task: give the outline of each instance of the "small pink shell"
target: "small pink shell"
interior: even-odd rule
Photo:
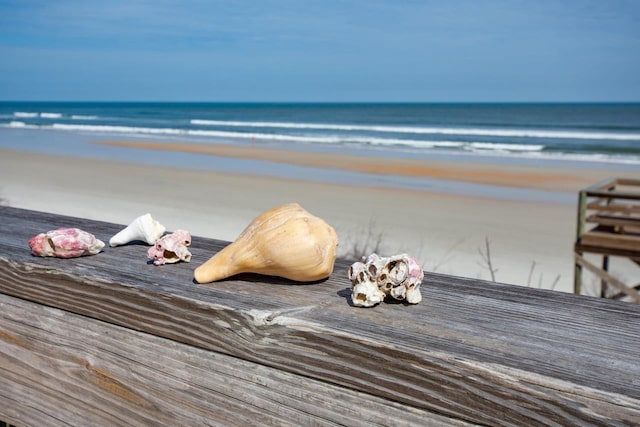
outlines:
[[[41,233],[29,239],[29,245],[33,254],[38,256],[45,257],[49,256],[63,258],[71,258],[89,255],[93,255],[99,253],[105,245],[92,234],[77,228],[63,228],[65,227],[43,233]]]
[[[154,265],[160,265],[170,263],[175,263],[181,261],[190,262],[191,254],[187,248],[191,243],[191,236],[189,232],[184,230],[176,230],[174,233],[166,235],[157,240],[154,246],[148,250],[148,259],[153,261]]]

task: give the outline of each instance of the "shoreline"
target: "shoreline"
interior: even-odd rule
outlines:
[[[175,167],[162,167],[105,159],[72,157],[15,150],[0,149],[0,196],[12,206],[125,224],[148,211],[170,230],[183,228],[195,235],[230,241],[234,240],[249,222],[266,210],[283,203],[297,202],[310,212],[324,219],[337,230],[340,240],[338,256],[355,259],[354,246],[365,247],[366,252],[376,250],[385,255],[406,252],[417,258],[427,271],[472,278],[491,279],[480,253],[485,247],[485,238],[490,241],[493,266],[497,268],[496,280],[505,283],[554,289],[568,292],[572,291],[573,271],[572,245],[575,235],[575,205],[534,201],[505,200],[393,188],[365,187],[315,182]],[[51,224],[54,228],[69,224]],[[377,240],[383,243],[375,248]]]
[[[570,192],[590,185],[591,181],[580,169],[568,170],[559,170],[549,167],[544,168],[520,165],[516,166],[505,164],[500,165],[475,162],[458,162],[442,160],[432,160],[401,158],[387,158],[362,155],[328,153],[266,147],[261,147],[257,144],[250,146],[242,146],[227,144],[203,144],[182,142],[128,141],[92,140],[92,144],[112,147],[195,154],[228,158],[257,160],[290,165],[348,171],[369,174],[417,178],[425,178],[496,186]],[[604,179],[607,172],[597,174]]]
[[[537,161],[516,157],[490,157],[460,154],[388,152],[344,148],[344,152],[311,145],[265,144],[258,142],[251,144],[220,141],[197,142],[193,140],[157,138],[153,139],[130,136],[124,141],[115,136],[25,129],[0,129],[0,149],[10,149],[87,158],[97,158],[131,162],[159,167],[175,167],[195,170],[231,173],[333,184],[346,184],[358,187],[375,187],[412,190],[507,200],[534,201],[574,204],[577,191],[612,176],[636,178],[640,173],[640,167],[605,163],[588,163],[541,159]]]

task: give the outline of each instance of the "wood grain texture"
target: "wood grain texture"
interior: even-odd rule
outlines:
[[[326,281],[305,285],[254,275],[243,275],[211,285],[195,285],[191,271],[228,243],[193,237],[192,263],[157,267],[146,263],[146,246],[134,245],[106,249],[100,255],[67,260],[32,257],[26,242],[32,235],[62,226],[78,226],[106,241],[124,226],[2,207],[0,213],[0,292],[216,353],[226,354],[262,366],[360,392],[415,409],[465,421],[494,425],[587,425],[636,424],[640,423],[640,307],[632,304],[427,273],[423,287],[423,302],[415,306],[389,302],[367,310],[349,305],[348,260],[339,260],[332,276]]]
[[[627,251],[632,253],[636,256],[640,255],[640,233],[624,234],[614,232],[599,227],[595,229],[585,232],[580,239],[580,243],[586,246],[599,246],[611,250]]]
[[[30,425],[50,426],[63,425],[94,426],[117,425],[216,425],[220,426],[275,425],[279,426],[386,425],[467,425],[461,422],[374,396],[175,342],[0,294],[0,375],[0,417],[21,426]]]

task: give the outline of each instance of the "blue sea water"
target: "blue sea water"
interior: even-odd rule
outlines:
[[[210,143],[260,144],[339,152],[353,151],[385,156],[440,155],[477,158],[484,157],[515,159],[552,160],[640,165],[640,104],[351,104],[141,103],[94,103],[0,102],[0,129],[26,129],[78,134],[99,139],[130,136],[156,140],[161,139]]]
[[[104,158],[157,165],[262,175],[324,182],[412,189],[498,198],[575,203],[574,197],[565,193],[525,189],[513,189],[424,178],[399,177],[312,168],[254,160],[223,158],[194,154],[111,147],[88,143],[103,140],[139,140],[269,146],[307,151],[310,155],[318,151],[390,158],[399,157],[537,165],[544,164],[566,167],[615,169],[640,172],[640,104],[334,104],[160,103],[0,102],[0,147],[56,154]]]

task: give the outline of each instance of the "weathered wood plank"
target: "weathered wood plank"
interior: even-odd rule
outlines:
[[[617,233],[605,230],[597,227],[597,228],[586,232],[581,236],[580,241],[583,244],[589,246],[599,246],[604,248],[624,250],[634,252],[636,256],[640,253],[640,234]]]
[[[591,185],[583,190],[583,192],[589,192],[596,191],[609,190],[615,188],[617,181],[617,179],[609,177]]]
[[[628,294],[638,303],[633,286],[629,290],[625,284],[609,273],[609,256],[627,257],[633,260],[640,255],[640,205],[638,201],[640,197],[640,180],[635,179],[612,178],[601,182],[579,192],[577,227],[577,233],[574,245],[575,264],[574,283],[574,292],[580,295],[583,267],[587,268],[601,278],[600,295],[606,297],[606,283],[611,284]],[[603,254],[602,267],[597,267],[585,260],[582,255],[587,252]],[[596,227],[585,231],[586,223],[598,223]],[[588,197],[596,200],[587,201]]]
[[[599,246],[587,245],[580,241],[576,242],[574,245],[574,252],[580,254],[589,253],[605,255],[624,257],[628,258],[635,262],[633,258],[638,256],[638,250],[625,250],[617,248],[610,248]]]
[[[612,191],[599,191],[586,191],[587,196],[591,197],[612,198],[624,200],[640,200],[640,192],[624,191],[620,191],[616,190]]]
[[[587,209],[602,212],[620,213],[629,214],[640,214],[640,205],[626,204],[606,204],[606,200],[597,200],[587,203],[586,207]]]
[[[619,215],[613,215],[595,214],[589,216],[585,221],[591,223],[596,223],[604,226],[617,227],[629,227],[635,229],[640,226],[640,217],[631,217]]]
[[[0,294],[0,418],[19,425],[67,425],[90,426],[121,425],[193,425],[246,426],[250,425],[307,426],[348,425],[357,426],[384,425],[467,425],[465,423],[362,393],[242,360],[112,325]]]
[[[640,179],[622,178],[617,178],[616,180],[616,184],[622,186],[640,186]]]
[[[629,287],[621,281],[610,274],[601,268],[591,263],[581,256],[575,253],[575,262],[586,268],[594,274],[617,289],[620,293],[624,293],[636,303],[640,303],[640,295],[633,287]]]
[[[590,197],[599,197],[607,199],[615,199],[640,200],[640,191],[637,190],[640,188],[640,180],[635,179],[615,178],[610,178],[612,179],[602,181],[583,190],[586,195]]]
[[[426,274],[422,303],[416,306],[387,303],[371,309],[359,309],[349,306],[348,261],[337,261],[334,275],[325,282],[301,286],[279,279],[244,275],[206,287],[192,282],[192,269],[227,243],[194,237],[192,264],[156,267],[145,263],[146,245],[107,249],[98,256],[67,260],[37,258],[30,255],[25,241],[32,235],[58,226],[73,225],[89,230],[105,241],[123,226],[0,207],[0,292],[145,332],[204,349],[232,355],[251,362],[371,394],[418,409],[435,412],[457,419],[495,425],[601,424],[640,421],[640,369],[636,359],[640,349],[640,307],[623,303],[434,274]]]

